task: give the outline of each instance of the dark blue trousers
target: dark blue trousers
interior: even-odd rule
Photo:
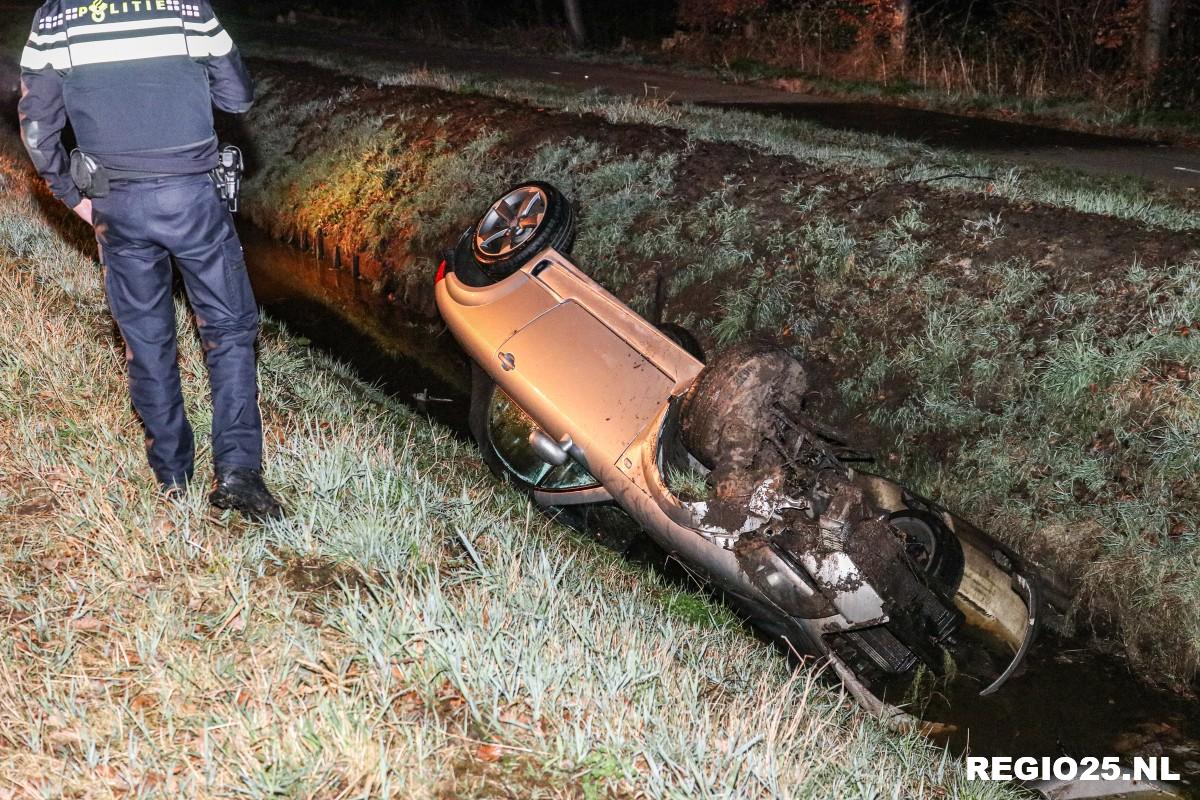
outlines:
[[[194,435],[185,414],[178,364],[171,256],[179,267],[196,320],[208,368],[212,394],[212,452],[215,467],[261,468],[262,435],[254,349],[259,321],[241,247],[230,214],[209,177],[203,174],[113,182],[109,196],[94,199],[94,219],[109,305],[126,345],[129,385],[133,404],[145,427],[148,458],[160,484],[182,484],[192,478],[194,463]]]

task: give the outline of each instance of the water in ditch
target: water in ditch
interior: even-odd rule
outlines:
[[[336,268],[312,254],[279,242],[257,228],[242,225],[239,229],[256,298],[270,316],[320,350],[352,366],[358,375],[465,436],[468,411],[469,364],[444,326],[413,322],[410,314],[345,269]]]
[[[984,699],[974,694],[978,687],[955,686],[931,701],[924,718],[945,721],[945,727],[931,736],[955,752],[970,751],[974,755],[1104,757],[1169,757],[1172,770],[1185,778],[1179,787],[1183,797],[1200,797],[1200,702],[1150,687],[1137,679],[1123,659],[1095,652],[1079,642],[1043,635],[1028,657],[1025,668],[997,693]]]
[[[981,699],[965,686],[952,686],[932,698],[924,716],[942,723],[932,738],[957,753],[968,751],[975,755],[1104,757],[1169,756],[1172,770],[1183,775],[1182,796],[1200,798],[1200,701],[1148,687],[1118,658],[1051,635],[1043,635],[1032,651],[1023,670],[997,695]],[[469,366],[452,338],[439,324],[413,323],[405,311],[344,269],[336,269],[309,253],[276,241],[260,231],[246,227],[242,231],[248,266],[258,299],[270,315],[316,347],[345,362],[361,376],[465,436],[468,410]],[[642,546],[635,560],[664,569],[662,551]]]

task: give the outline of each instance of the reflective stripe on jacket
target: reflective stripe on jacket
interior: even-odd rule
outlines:
[[[60,139],[68,119],[80,148],[110,169],[170,174],[204,173],[217,165],[217,144],[212,115],[212,105],[232,113],[244,113],[253,102],[253,87],[235,45],[206,0],[95,0],[90,3],[50,0],[39,9],[21,59],[22,96],[19,107],[23,140],[35,165],[57,196],[72,207],[81,199],[69,177],[68,160]]]

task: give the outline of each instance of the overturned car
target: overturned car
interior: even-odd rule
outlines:
[[[798,653],[826,659],[852,694],[868,709],[898,721],[917,721],[898,707],[919,678],[938,675],[975,682],[981,694],[996,692],[1021,664],[1039,626],[1038,580],[1016,554],[958,516],[888,479],[858,468],[869,459],[851,447],[844,436],[805,413],[805,398],[812,390],[803,366],[780,348],[733,346],[706,366],[696,342],[682,329],[654,327],[585,275],[568,257],[575,223],[571,205],[553,186],[532,182],[509,189],[462,237],[437,274],[436,299],[441,316],[475,365],[470,426],[490,467],[524,489],[544,508],[609,503],[621,507],[659,546],[727,594],[762,628],[782,638]]]

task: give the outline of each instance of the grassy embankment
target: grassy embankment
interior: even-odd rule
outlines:
[[[262,339],[262,403],[269,439],[268,477],[292,509],[287,521],[260,527],[208,508],[201,485],[178,503],[160,500],[144,463],[139,427],[128,405],[120,347],[103,304],[100,272],[85,232],[47,198],[34,195],[23,156],[8,137],[0,145],[0,619],[0,798],[29,797],[763,797],[1000,796],[999,788],[963,784],[956,764],[919,738],[891,736],[804,670],[791,674],[784,661],[698,597],[679,592],[535,515],[523,500],[488,477],[472,449],[293,341],[271,324]],[[181,305],[179,316],[187,404],[206,453],[205,371],[190,319]]]
[[[974,518],[1054,572],[1077,596],[1077,614],[1164,682],[1189,682],[1200,664],[1200,460],[1200,337],[1190,334],[1200,320],[1200,218],[1194,198],[1054,172],[1027,173],[895,140],[824,130],[806,124],[424,72],[388,73],[387,65],[346,56],[338,64],[370,79],[368,84],[300,66],[257,63],[264,97],[247,122],[260,170],[248,183],[250,213],[283,236],[321,228],[329,245],[371,253],[388,266],[366,276],[418,312],[427,308],[434,255],[501,186],[521,176],[560,184],[582,206],[576,256],[595,277],[642,312],[692,326],[712,348],[752,336],[779,337],[807,361],[827,388],[826,403],[878,447],[886,469]],[[291,59],[330,63],[333,58],[290,48]]]
[[[421,86],[463,94],[477,94],[575,114],[594,115],[615,123],[646,124],[684,130],[692,140],[747,145],[757,150],[845,170],[863,169],[872,171],[872,183],[938,181],[939,188],[979,191],[1018,202],[1035,202],[1090,213],[1109,215],[1172,229],[1200,228],[1200,199],[1190,192],[1154,188],[1135,178],[1100,178],[1062,169],[1012,166],[964,153],[890,137],[827,128],[814,123],[690,104],[670,104],[666,98],[613,96],[599,89],[581,92],[571,88],[516,79],[498,79],[474,73],[416,69],[376,57],[279,44],[277,34],[269,40],[245,38],[247,51],[261,57],[309,64],[352,75],[383,86]],[[311,113],[331,106],[328,97],[297,98]]]

